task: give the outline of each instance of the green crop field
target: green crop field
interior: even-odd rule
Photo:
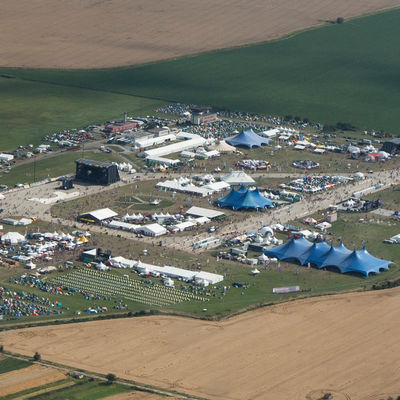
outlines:
[[[0,374],[2,374],[11,371],[20,369],[25,368],[33,364],[29,362],[17,359],[10,358],[6,358],[2,360],[0,360]]]
[[[38,144],[43,136],[62,130],[74,128],[81,128],[93,123],[101,123],[108,119],[121,117],[124,111],[138,115],[146,115],[161,103],[155,101],[129,96],[71,87],[67,85],[54,85],[17,79],[0,78],[0,119],[1,123],[0,130],[0,151],[13,150],[19,145]]]
[[[141,66],[114,69],[65,71],[59,70],[21,70],[5,69],[1,71],[18,76],[17,80],[3,80],[1,94],[3,102],[14,92],[11,88],[4,93],[4,86],[17,87],[25,109],[32,96],[38,98],[41,92],[40,103],[34,107],[38,113],[32,122],[42,122],[46,118],[59,126],[80,125],[82,121],[105,119],[116,110],[132,109],[143,101],[148,106],[154,101],[128,97],[120,97],[114,93],[172,101],[191,102],[225,108],[284,116],[290,114],[325,123],[349,122],[361,128],[371,128],[399,132],[400,120],[398,111],[400,100],[398,93],[400,58],[397,40],[400,33],[400,9],[348,21],[340,25],[330,24],[320,28],[302,32],[281,40]],[[8,108],[3,109],[3,132],[21,117],[14,94]],[[69,95],[63,99],[63,105],[68,106],[65,113],[58,101],[57,92],[65,92]],[[130,107],[124,107],[124,101],[135,103]],[[79,110],[72,120],[68,120],[74,110]],[[38,82],[51,82],[57,85],[44,85]],[[95,89],[95,92],[70,87]],[[47,115],[46,106],[51,106],[52,111]],[[116,96],[114,105],[110,96]],[[50,96],[55,103],[47,101]],[[12,118],[7,114],[12,111]]]
[[[35,396],[29,397],[31,399],[68,400],[93,400],[100,399],[120,393],[129,392],[133,391],[127,386],[114,384],[110,385],[103,382],[89,382],[85,380],[68,387],[57,390],[51,391]]]

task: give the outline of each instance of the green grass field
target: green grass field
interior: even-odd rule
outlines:
[[[11,371],[20,369],[25,368],[33,364],[32,363],[27,361],[26,361],[10,358],[6,358],[2,360],[0,360],[0,374],[2,374]]]
[[[302,32],[287,38],[262,44],[220,51],[142,66],[115,69],[66,71],[58,70],[23,70],[3,69],[3,72],[12,74],[21,79],[14,80],[2,80],[1,97],[6,104],[2,111],[3,132],[10,132],[17,124],[33,137],[35,133],[28,126],[27,122],[34,122],[36,130],[52,124],[62,127],[79,126],[85,121],[95,122],[115,114],[116,110],[140,108],[156,104],[153,100],[146,100],[131,96],[142,96],[146,98],[214,105],[216,107],[278,115],[297,115],[325,123],[350,122],[361,128],[383,129],[397,133],[400,125],[398,92],[400,59],[397,40],[400,33],[400,9],[347,21],[341,25],[330,25]],[[16,100],[20,100],[25,112],[29,104],[40,99],[34,111],[24,115]],[[50,82],[56,85],[48,85],[39,82]],[[73,119],[67,120],[75,110]],[[89,88],[96,91],[89,91],[80,88]],[[115,93],[130,95],[121,97]]]
[[[34,175],[34,163],[31,162],[15,167],[7,174],[0,172],[0,179],[1,183],[10,186],[17,183],[30,183],[34,182],[34,176],[36,182],[50,177],[55,177],[66,174],[75,172],[75,160],[82,158],[82,151],[72,151],[52,157],[43,159],[36,162],[36,170]],[[99,161],[121,161],[115,154],[97,153],[90,151],[85,151],[84,156],[86,158]]]
[[[42,136],[66,129],[81,128],[90,124],[101,123],[108,119],[121,118],[124,111],[138,115],[146,115],[161,103],[156,101],[136,97],[71,87],[68,85],[54,85],[17,79],[6,79],[0,77],[0,118],[1,122],[0,131],[0,151],[15,149],[19,145],[40,144]]]

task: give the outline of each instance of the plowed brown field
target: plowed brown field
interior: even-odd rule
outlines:
[[[235,0],[63,0],[3,0],[0,15],[1,38],[0,53],[0,66],[11,66],[49,68],[95,68],[137,64],[234,46],[270,40],[300,29],[308,28],[339,17],[351,17],[399,6],[400,0],[255,0],[249,1]]]
[[[121,377],[214,399],[235,399],[314,400],[326,391],[334,393],[335,399],[378,400],[378,394],[400,395],[400,382],[398,375],[400,364],[398,339],[400,332],[400,288],[390,290],[348,294],[309,299],[279,305],[247,313],[223,322],[211,322],[173,317],[152,317],[91,322],[70,325],[32,328],[19,331],[0,332],[0,342],[11,351],[27,354],[39,351],[45,359],[102,373],[112,372]]]

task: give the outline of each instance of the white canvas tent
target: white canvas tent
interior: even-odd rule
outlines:
[[[4,243],[8,244],[15,245],[25,240],[25,237],[19,233],[17,232],[9,232],[1,236],[1,242]]]
[[[254,179],[253,179],[248,175],[244,172],[240,171],[232,171],[232,172],[225,176],[221,177],[221,180],[227,183],[232,186],[239,185],[247,186],[250,185],[254,185],[255,183]]]
[[[217,151],[220,153],[232,153],[237,151],[235,147],[230,145],[224,141],[220,141],[219,143],[212,146],[212,149]]]

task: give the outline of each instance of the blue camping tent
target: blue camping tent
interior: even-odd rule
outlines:
[[[243,130],[238,134],[234,136],[230,137],[225,140],[229,145],[234,146],[244,146],[250,148],[255,147],[259,147],[264,144],[269,145],[270,140],[262,137],[254,132],[250,127],[247,131]]]
[[[266,207],[272,207],[273,203],[271,200],[264,197],[259,193],[258,189],[253,190],[249,190],[242,186],[238,190],[232,189],[231,192],[217,200],[217,204],[221,207],[230,207],[234,210],[247,209],[263,209]]]
[[[361,273],[367,277],[370,273],[380,273],[380,270],[388,270],[389,266],[392,262],[390,261],[379,259],[373,256],[363,246],[363,249],[358,251],[353,251],[342,263],[339,268],[342,273],[349,272],[357,272]]]
[[[325,240],[319,243],[315,243],[305,252],[300,256],[298,257],[299,261],[302,265],[310,263],[319,266],[323,262],[326,257],[327,254],[331,248],[332,247],[328,245]]]

